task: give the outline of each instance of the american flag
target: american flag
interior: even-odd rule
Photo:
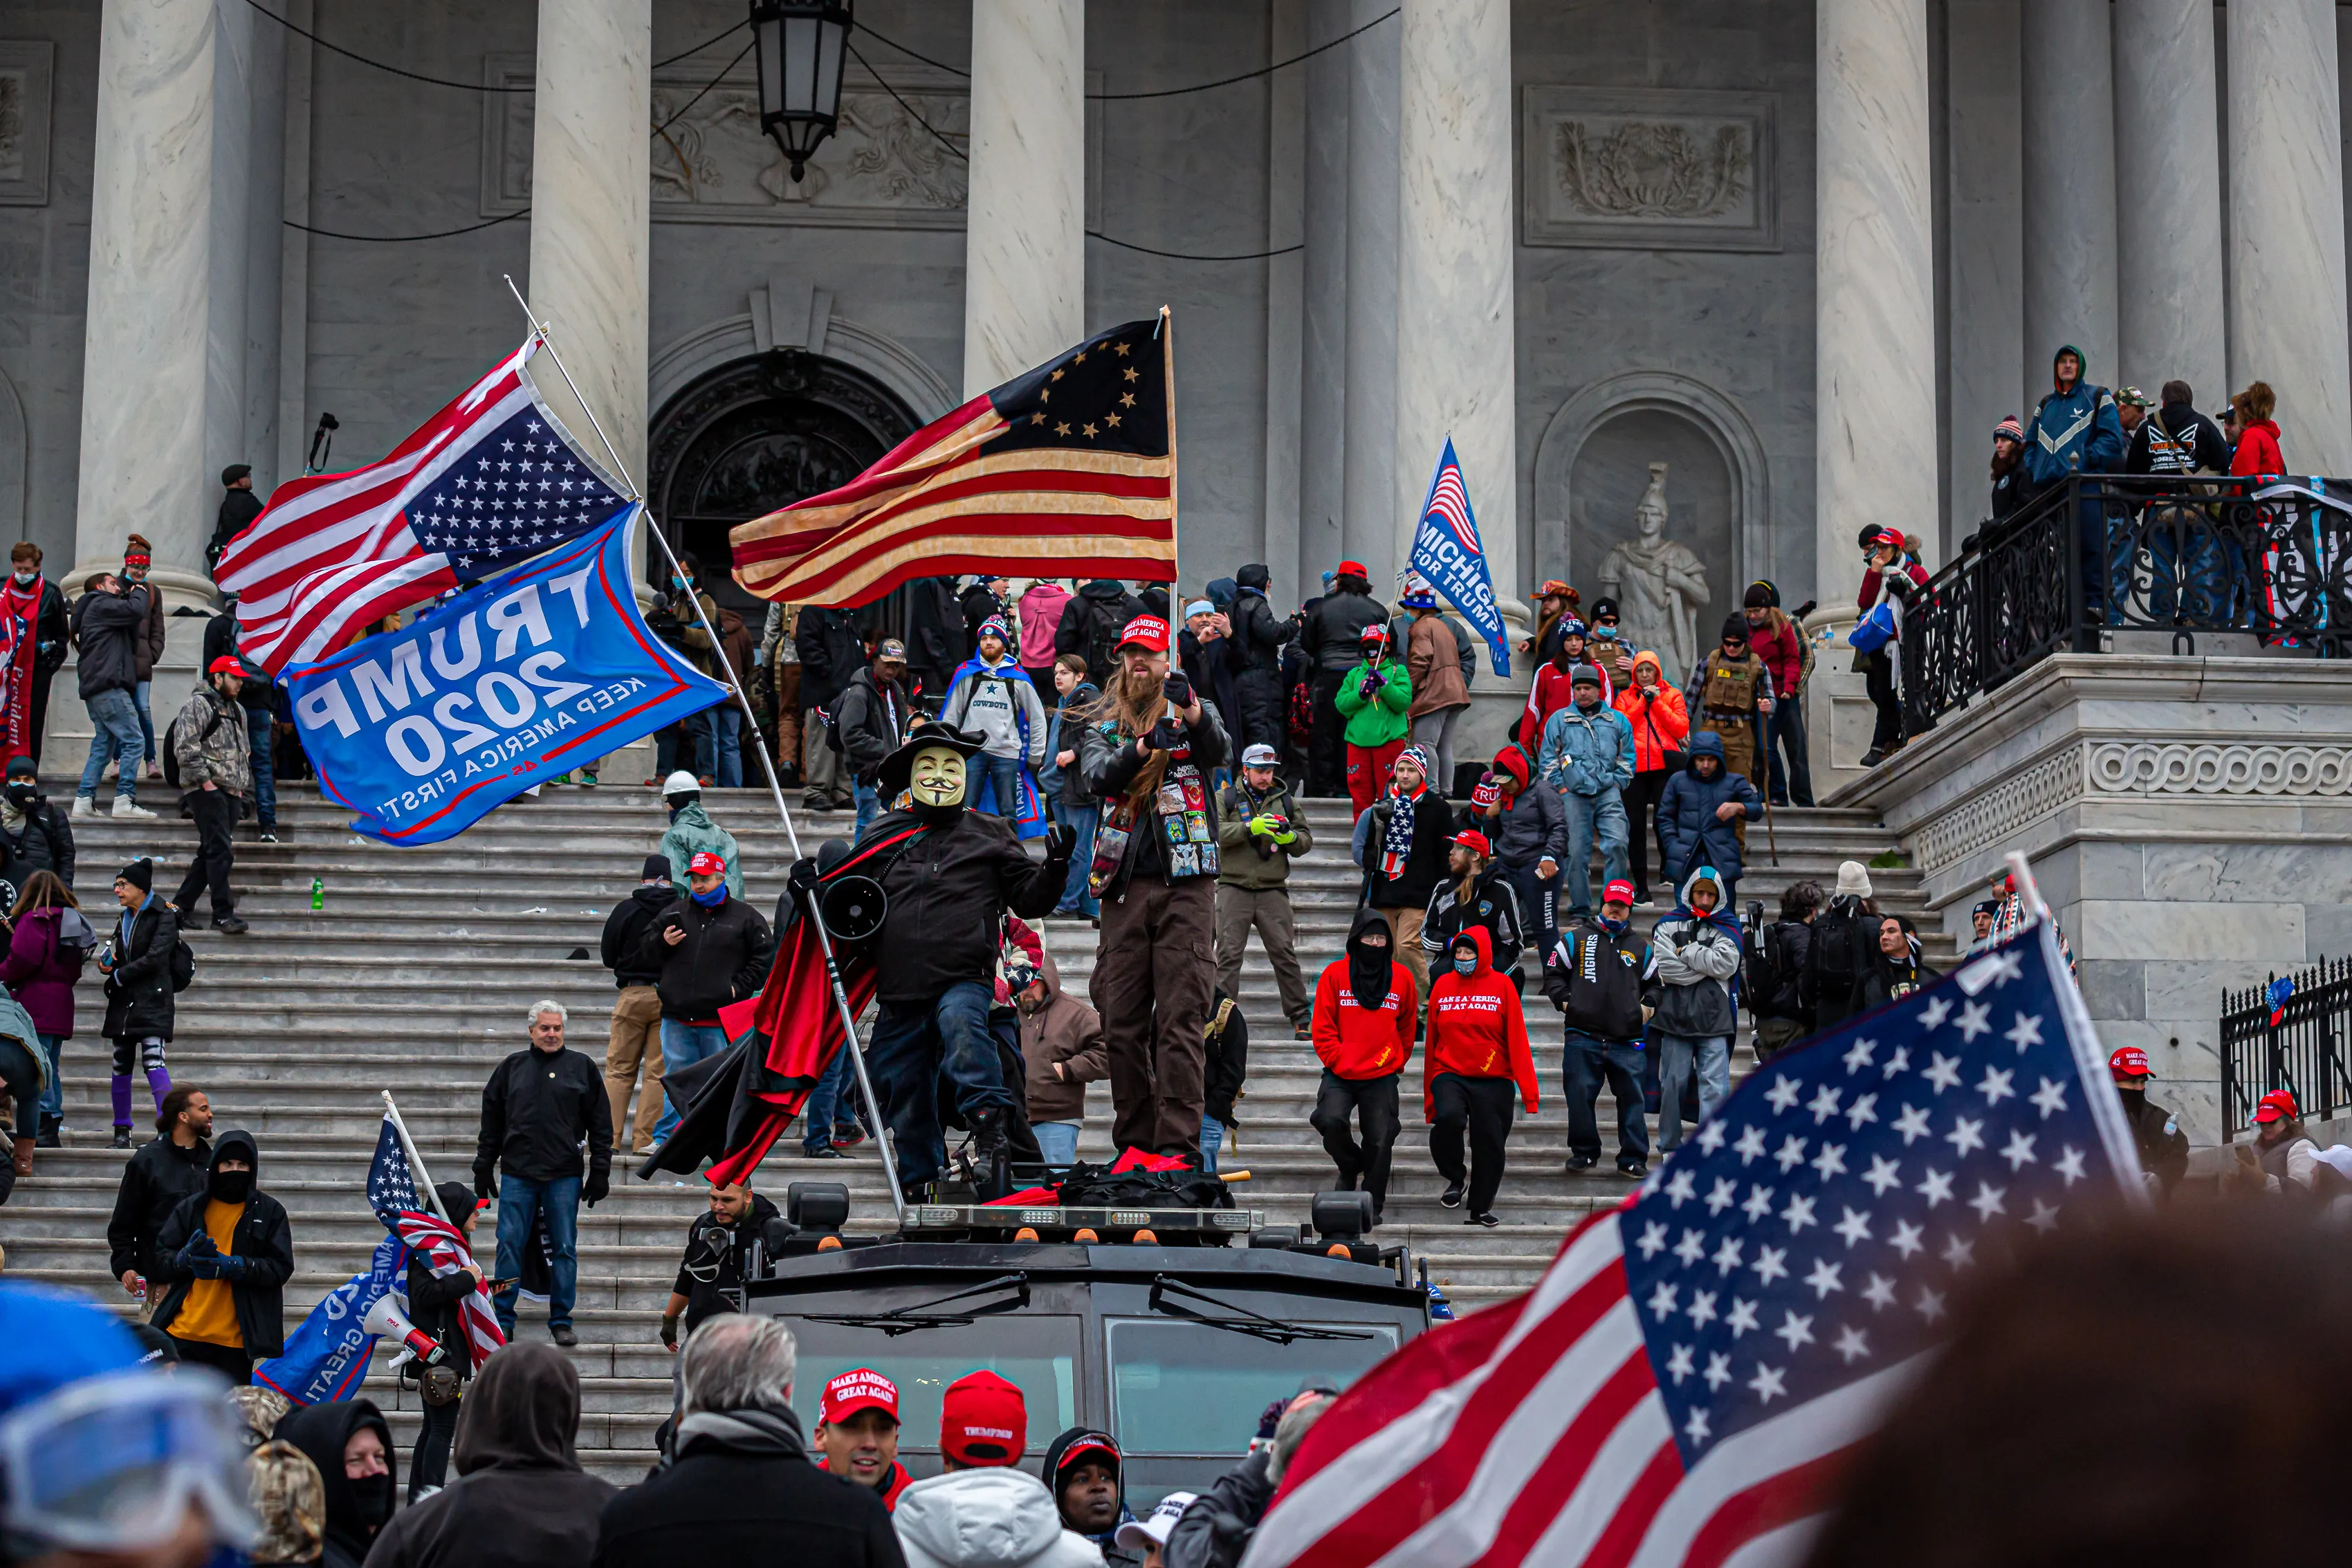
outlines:
[[[2011,1239],[2137,1190],[2137,1163],[2087,1017],[2044,920],[1947,977],[1761,1067],[1628,1204],[1584,1224],[1528,1296],[1422,1336],[1370,1375],[1313,1428],[1246,1556],[1243,1568],[1352,1568],[1379,1562],[1423,1568],[1713,1568],[1736,1557],[1747,1568],[1800,1559],[1839,1468],[1947,1332],[1950,1293],[1970,1272],[1993,1267]]]
[[[542,403],[527,367],[538,341],[535,336],[375,464],[343,474],[301,477],[277,487],[267,508],[225,549],[215,577],[219,586],[239,594],[240,650],[274,676],[290,664],[314,660],[341,647],[368,623],[534,556],[606,520],[629,498],[572,441]]]
[[[368,1201],[381,1222],[407,1248],[423,1254],[436,1277],[446,1278],[474,1261],[468,1249],[454,1224],[426,1211],[404,1145],[391,1116],[384,1116],[368,1177]],[[459,1314],[473,1366],[478,1369],[488,1355],[505,1343],[489,1300],[478,1289],[459,1302]],[[398,1272],[404,1278],[404,1259]]]
[[[1480,538],[1473,517],[1461,467],[1448,439],[1423,516],[1424,526],[1433,518],[1449,530],[1465,549],[1474,555],[1483,555]]]
[[[1175,580],[1177,484],[1170,318],[1161,315],[1101,331],[1053,361],[978,397],[911,435],[851,483],[734,528],[731,533],[735,580],[761,598],[828,606],[860,606],[916,578],[958,573]]]

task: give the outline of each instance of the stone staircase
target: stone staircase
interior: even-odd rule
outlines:
[[[279,844],[239,841],[236,882],[252,934],[237,939],[193,931],[199,976],[181,999],[171,1066],[174,1081],[206,1090],[221,1127],[247,1126],[260,1141],[263,1183],[289,1210],[298,1267],[285,1297],[289,1329],[326,1291],[361,1269],[382,1233],[362,1196],[381,1113],[380,1090],[394,1092],[433,1178],[468,1179],[481,1084],[495,1061],[523,1044],[525,1009],[549,996],[571,1009],[570,1044],[600,1060],[614,986],[594,956],[604,915],[630,889],[666,819],[645,788],[561,789],[504,809],[463,838],[435,848],[392,852],[351,834],[346,814],[303,786],[279,791]],[[656,1332],[688,1224],[703,1205],[702,1182],[617,1180],[611,1197],[581,1216],[576,1357],[584,1378],[581,1458],[619,1482],[640,1477],[670,1399],[669,1364]],[[1557,1015],[1538,1000],[1532,1015],[1543,1110],[1515,1127],[1496,1230],[1474,1229],[1436,1202],[1440,1186],[1419,1130],[1417,1060],[1405,1085],[1406,1120],[1381,1239],[1411,1245],[1449,1296],[1466,1309],[1512,1295],[1536,1280],[1570,1224],[1628,1190],[1620,1177],[1567,1175]],[[67,1147],[45,1151],[0,1218],[9,1275],[80,1288],[125,1305],[106,1268],[105,1229],[124,1155],[110,1149],[102,1001],[91,970],[65,1055]],[[1297,1223],[1333,1173],[1307,1119],[1319,1073],[1309,1045],[1291,1039],[1261,952],[1253,943],[1242,986],[1253,1040],[1247,1092],[1223,1165],[1252,1172],[1236,1198],[1277,1222]],[[1885,850],[1885,831],[1864,811],[1776,812],[1780,866],[1769,866],[1759,823],[1741,899],[1776,900],[1795,878],[1832,882],[1837,862]],[[1321,847],[1294,872],[1301,961],[1310,979],[1339,955],[1360,877],[1345,865],[1346,802],[1313,802],[1309,814]],[[194,835],[167,815],[152,822],[79,821],[79,896],[95,912],[110,909],[112,873],[135,853],[157,853],[159,888],[173,887]],[[706,801],[743,846],[747,896],[772,909],[792,854],[764,792],[710,791]],[[853,1196],[852,1228],[885,1230],[892,1218],[877,1158],[808,1162],[793,1136],[781,1143],[758,1181],[778,1201],[793,1179],[845,1180]],[[1083,921],[1049,920],[1045,937],[1070,988],[1084,996],[1096,936]],[[377,1370],[368,1383],[407,1446],[416,1417],[415,1395]],[[1903,868],[1872,873],[1888,908],[1916,910],[1917,874]],[[850,832],[847,814],[797,812],[803,847]],[[1108,1088],[1094,1086],[1083,1153],[1107,1157]],[[142,1139],[151,1123],[143,1084],[133,1105]],[[312,880],[324,882],[324,908],[312,910]],[[520,1333],[545,1333],[527,1306]]]

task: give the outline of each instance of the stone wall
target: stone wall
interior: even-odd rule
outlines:
[[[1930,907],[1957,934],[2009,851],[2023,851],[2071,942],[2087,1005],[2106,1046],[2141,1045],[2155,1067],[2155,1098],[2178,1109],[2197,1142],[2220,1138],[2218,1026],[2221,990],[2261,983],[2271,974],[2352,950],[2352,682],[2338,664],[2266,657],[2113,653],[2053,657],[1964,710],[1823,803],[1878,810],[1921,872]]]

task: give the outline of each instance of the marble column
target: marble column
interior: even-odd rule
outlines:
[[[1440,444],[1451,434],[1475,511],[1494,589],[1501,600],[1518,591],[1517,457],[1516,442],[1514,171],[1510,0],[1403,0],[1402,37],[1401,195],[1392,495],[1404,504],[1394,514],[1389,557],[1399,567],[1408,559],[1418,513]]]
[[[2024,413],[2051,387],[2050,360],[2059,345],[2072,342],[2085,351],[2087,378],[2110,387],[2118,384],[2116,127],[2110,39],[2110,0],[2030,0],[2024,5],[2021,95],[2024,225]]]
[[[2295,473],[2342,476],[2352,472],[2352,350],[2347,349],[2347,270],[2335,7],[2326,0],[2233,0],[2227,12],[2230,174],[2230,385],[2234,390],[2260,379],[2274,389],[2285,461]]]
[[[2221,189],[2216,45],[2211,0],[2118,0],[2115,12],[2114,62],[2120,345],[2116,384],[2137,385],[2155,399],[2166,380],[2187,380],[2203,407],[2210,407],[2224,390],[2226,305],[2221,204],[2212,198]]]
[[[1305,255],[1293,249],[1266,260],[1265,350],[1266,381],[1265,467],[1263,534],[1259,557],[1270,569],[1273,601],[1296,603],[1294,573],[1300,552],[1301,444]],[[1296,67],[1274,73],[1267,83],[1268,204],[1265,248],[1272,252],[1304,244],[1307,84],[1304,70]],[[1268,61],[1290,58],[1306,49],[1308,0],[1271,0],[1267,35]]]
[[[1937,507],[1936,367],[1927,45],[1924,0],[1820,0],[1817,5],[1818,189],[1816,523],[1814,596],[1824,605],[1851,604],[1858,574],[1856,540],[1864,523],[1895,521],[1924,530]]]
[[[1348,331],[1349,141],[1351,45],[1317,54],[1303,68],[1307,93],[1304,197],[1305,231],[1300,436],[1300,523],[1297,583],[1300,600],[1319,592],[1320,575],[1344,556],[1346,412]],[[1343,35],[1350,26],[1350,0],[1310,0],[1308,27],[1311,42],[1318,45]]]
[[[2019,374],[2027,359],[2019,308],[2022,287],[2022,256],[2020,114],[2021,0],[1948,0],[1945,13],[1946,127],[1940,149],[1948,203],[1938,258],[1948,306],[1947,382],[1944,404],[1948,494],[1944,545],[1948,554],[1973,532],[1990,509],[1985,474],[1993,428],[2008,414],[2021,413]]]
[[[1085,336],[1085,196],[1084,0],[973,0],[963,390],[969,399],[1057,355]]]
[[[1400,199],[1399,141],[1401,27],[1390,21],[1371,27],[1343,47],[1349,65],[1344,493],[1341,540],[1344,555],[1368,566],[1377,597],[1392,598],[1393,574],[1402,563],[1393,552],[1399,506],[1394,486]],[[1391,7],[1381,0],[1353,0],[1349,26],[1360,26]]]
[[[207,362],[212,275],[216,21],[212,0],[108,0],[102,11],[99,59],[74,570],[51,560],[48,570],[73,582],[99,566],[120,568],[124,537],[135,528],[155,546],[154,579],[176,599],[211,600],[202,556],[219,497],[217,472],[226,460],[207,450]]]
[[[529,288],[530,302],[631,480],[642,486],[647,412],[651,0],[541,0],[537,33]],[[554,414],[599,463],[611,463],[586,416],[551,364],[539,361],[534,377]]]

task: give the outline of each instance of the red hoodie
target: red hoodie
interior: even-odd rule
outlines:
[[[2284,475],[2284,457],[2278,439],[2279,426],[2272,419],[2250,422],[2244,426],[2233,457],[2231,471],[2233,476],[2272,476]]]
[[[1318,980],[1312,1015],[1311,1034],[1316,1053],[1321,1062],[1341,1079],[1363,1081],[1401,1072],[1412,1055],[1418,1009],[1417,987],[1411,969],[1391,958],[1391,986],[1382,1006],[1376,1009],[1359,1006],[1351,993],[1349,956],[1346,952],[1326,967]],[[1368,925],[1386,930],[1386,919],[1367,909],[1360,913],[1346,944],[1350,949]]]
[[[1538,1083],[1517,986],[1492,967],[1490,937],[1485,926],[1470,926],[1461,936],[1474,943],[1478,955],[1476,972],[1465,978],[1454,971],[1451,945],[1443,959],[1444,974],[1432,982],[1424,1051],[1424,1120],[1434,1120],[1427,1081],[1447,1071],[1465,1078],[1512,1078],[1517,1082],[1527,1114],[1538,1113]]]

